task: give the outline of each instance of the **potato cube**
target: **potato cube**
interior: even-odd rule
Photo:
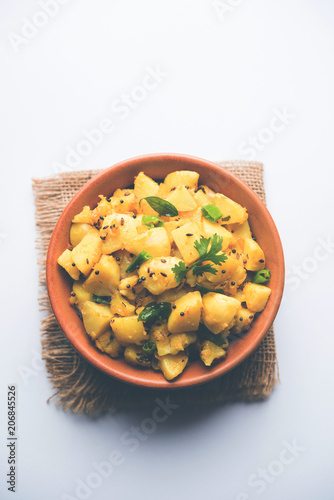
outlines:
[[[169,337],[170,347],[170,354],[174,355],[180,352],[180,351],[184,351],[188,346],[196,342],[197,338],[197,334],[194,332],[190,332],[186,333],[174,333]]]
[[[142,234],[135,236],[132,241],[128,246],[132,253],[138,254],[144,249],[154,257],[158,257],[169,256],[171,251],[171,246],[169,238],[165,228],[163,227],[159,227],[150,229],[146,232]]]
[[[168,320],[168,328],[171,333],[180,333],[192,331],[197,331],[198,329],[201,316],[202,306],[202,298],[200,292],[190,292],[182,297],[175,301],[174,306]]]
[[[112,316],[109,305],[98,304],[90,301],[86,301],[83,305],[82,310],[83,321],[87,334],[94,340],[95,340],[109,329],[110,323]]]
[[[234,201],[227,197],[222,194],[217,193],[214,198],[214,204],[220,209],[222,213],[224,218],[229,216],[230,218],[228,222],[229,224],[236,223],[242,224],[248,217],[247,210],[243,207]]]
[[[178,213],[178,217],[186,223],[187,222],[191,222],[195,221],[197,222],[201,222],[202,218],[202,213],[200,207],[196,207],[195,209],[186,211],[179,211]]]
[[[197,336],[195,332],[183,333],[173,333],[173,334],[169,331],[166,323],[161,323],[163,324],[155,325],[151,328],[150,339],[156,344],[158,356],[163,356],[167,354],[171,354],[174,355],[184,350],[190,345],[197,341]]]
[[[152,326],[150,334],[150,340],[156,344],[157,349],[157,353],[160,357],[170,353],[171,347],[169,337],[172,335],[169,331],[165,322],[161,324],[155,325]]]
[[[174,205],[178,211],[191,211],[196,209],[197,205],[194,199],[188,189],[184,186],[180,185],[171,191],[167,196],[166,200]]]
[[[199,186],[198,190],[200,190],[210,199],[209,204],[213,203],[213,199],[214,199],[216,193],[211,189],[207,186],[206,185],[202,185],[200,186]]]
[[[256,241],[251,238],[245,238],[244,243],[244,253],[248,262],[245,265],[246,269],[250,271],[256,271],[261,270],[265,268],[265,257],[263,251]]]
[[[194,194],[193,197],[197,204],[197,205],[201,207],[207,205],[212,204],[212,201],[208,195],[204,193],[202,189],[198,189]]]
[[[203,296],[203,312],[202,317],[205,325],[212,333],[217,334],[233,326],[233,320],[241,306],[240,302],[232,297],[228,297],[224,295],[210,292]]]
[[[202,221],[204,233],[207,238],[211,237],[215,234],[222,237],[223,238],[222,247],[222,251],[225,251],[228,247],[232,238],[232,235],[228,230],[221,226],[221,224],[217,222],[214,223],[210,222],[204,218],[203,217],[203,221]]]
[[[98,230],[94,227],[88,224],[85,224],[75,223],[71,225],[70,234],[70,242],[73,247],[74,247],[79,244],[85,235],[90,232],[95,232],[95,234],[98,234]]]
[[[89,224],[93,224],[94,220],[93,219],[93,214],[89,206],[84,206],[82,210],[79,214],[75,215],[72,221],[74,223]]]
[[[135,219],[125,214],[112,214],[105,217],[100,233],[103,242],[102,245],[102,254],[110,254],[114,252],[125,248],[127,250],[131,252],[131,245],[133,241],[137,236],[137,232]]]
[[[134,184],[134,193],[139,202],[143,198],[150,196],[156,196],[159,189],[159,184],[149,177],[142,172],[140,172],[135,179]]]
[[[125,348],[124,354],[124,358],[127,363],[133,366],[139,366],[143,368],[150,368],[152,364],[152,358],[145,353],[140,346],[133,344],[131,344]]]
[[[181,226],[181,227],[172,231],[172,235],[175,242],[187,266],[188,265],[193,264],[199,257],[198,253],[194,246],[195,241],[200,239],[204,233],[203,228],[201,223],[197,222],[191,222]]]
[[[119,286],[119,290],[122,295],[126,297],[130,300],[135,300],[140,292],[144,289],[144,288],[143,284],[138,282],[139,280],[138,275],[136,274],[123,279],[122,279]]]
[[[159,188],[157,192],[156,196],[163,199],[166,199],[167,196],[170,191],[168,187],[162,182],[159,184]]]
[[[73,260],[73,256],[72,252],[68,249],[66,249],[60,256],[57,261],[60,266],[64,268],[71,277],[72,279],[77,280],[79,279],[80,273],[79,269],[76,266]]]
[[[135,218],[135,222],[136,226],[137,234],[140,235],[144,233],[147,233],[149,229],[148,225],[143,223],[143,219],[144,215],[142,214],[137,214]]]
[[[142,264],[138,272],[140,278],[144,277],[143,285],[148,291],[154,295],[159,295],[167,290],[175,288],[179,286],[175,278],[175,274],[172,270],[173,267],[180,262],[180,259],[173,257],[165,257],[163,258],[158,258],[150,259]]]
[[[86,291],[83,286],[83,282],[82,281],[80,282],[75,282],[73,283],[72,292],[70,298],[70,303],[73,305],[77,306],[79,310],[83,310],[82,309],[83,304],[87,301],[92,301],[93,295],[93,294]]]
[[[100,228],[101,226],[101,221],[102,221],[101,217],[105,218],[105,217],[114,212],[114,210],[111,202],[109,202],[107,198],[105,196],[101,195],[99,196],[100,200],[100,201],[96,207],[92,212],[93,223],[97,224],[98,223]]]
[[[152,209],[146,200],[144,200],[139,204],[142,199],[149,196],[157,196],[159,188],[159,184],[149,177],[142,172],[141,171],[135,179],[134,184],[134,191],[137,203],[136,208],[139,213],[150,215],[159,215],[156,211]]]
[[[238,300],[240,303],[244,303],[243,305],[247,306],[246,305],[245,300],[245,296],[244,291],[239,289],[239,291],[238,289],[234,295],[234,298]]]
[[[125,317],[114,317],[111,321],[111,327],[113,332],[120,344],[124,346],[132,344],[140,345],[150,338],[149,337],[145,330],[144,325],[142,321],[138,321],[138,316],[129,316]]]
[[[196,211],[192,211],[190,216],[184,217],[185,216],[180,217],[180,212],[178,217],[174,218],[175,219],[171,218],[168,222],[165,222],[164,227],[166,230],[168,234],[171,243],[173,243],[174,239],[172,235],[172,231],[173,231],[188,223],[201,220],[201,213],[200,213]]]
[[[233,258],[228,256],[226,260],[220,265],[214,265],[212,266],[218,270],[217,274],[213,274],[208,272],[204,274],[205,278],[212,283],[218,285],[227,282],[231,277],[234,272],[238,266],[238,261]]]
[[[189,189],[196,190],[198,185],[199,173],[192,171],[185,170],[183,171],[176,171],[171,173],[167,175],[164,181],[164,184],[170,191],[172,188],[176,188],[181,185],[184,186],[188,186]]]
[[[192,291],[191,287],[189,287],[185,285],[181,288],[168,290],[157,297],[157,302],[174,302],[178,299],[182,297],[191,291]]]
[[[129,316],[134,315],[135,310],[135,306],[131,304],[121,295],[119,291],[116,291],[112,296],[111,298],[110,309],[113,315],[125,316]]]
[[[261,312],[265,307],[271,293],[271,289],[263,285],[252,283],[246,283],[243,290],[244,291],[247,307],[250,310],[256,312]]]
[[[134,210],[136,203],[134,189],[117,189],[114,193],[110,203],[111,203],[113,210],[118,213],[122,213],[131,212]]]
[[[226,350],[219,346],[206,339],[201,345],[200,350],[200,357],[203,362],[206,366],[211,366],[213,362],[226,357]]]
[[[128,251],[124,250],[119,250],[112,255],[117,259],[120,270],[121,279],[131,276],[133,274],[125,272],[134,259]]]
[[[236,292],[239,286],[244,282],[247,277],[247,273],[243,265],[239,264],[238,264],[236,268],[233,272],[229,278],[227,286],[225,289],[229,294],[235,295]]]
[[[115,258],[112,256],[106,255],[102,255],[98,263],[94,267],[91,273],[84,283],[84,289],[88,292],[101,296],[106,296],[110,295],[116,291],[119,285],[120,281],[120,270]]]
[[[118,358],[122,351],[122,347],[121,346],[115,337],[113,337],[112,332],[110,329],[108,331],[104,333],[95,341],[95,346],[96,344],[97,348],[106,353],[111,357],[114,358]]]
[[[79,244],[75,246],[72,252],[72,258],[77,267],[84,275],[88,275],[94,265],[99,261],[101,254],[102,242],[98,234],[94,232],[88,232],[83,238]]]
[[[251,311],[243,307],[238,311],[236,318],[236,320],[235,324],[231,330],[231,333],[235,334],[239,334],[243,331],[248,329],[254,318],[254,312]]]
[[[248,220],[247,220],[241,224],[227,224],[226,227],[228,231],[232,233],[232,234],[235,239],[244,238],[251,238],[252,236]]]
[[[188,356],[184,352],[180,352],[179,354],[173,355],[168,354],[164,356],[158,357],[158,364],[164,375],[167,380],[171,380],[175,378],[182,373],[187,364],[188,360]]]

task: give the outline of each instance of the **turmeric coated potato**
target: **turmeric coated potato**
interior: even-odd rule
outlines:
[[[165,256],[167,257],[150,259],[143,264],[141,266],[138,273],[141,280],[143,278],[142,282],[143,286],[153,295],[159,295],[173,288],[179,287],[175,277],[175,275],[172,270],[173,267],[180,262],[180,258]]]

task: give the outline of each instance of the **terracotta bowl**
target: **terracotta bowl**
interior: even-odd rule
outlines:
[[[54,313],[62,330],[75,349],[90,363],[105,373],[125,382],[141,386],[157,388],[179,388],[203,383],[225,374],[244,360],[257,347],[271,325],[277,313],[283,292],[284,278],[284,258],[280,238],[273,220],[265,206],[254,192],[244,182],[222,167],[209,161],[192,156],[175,154],[152,154],[133,158],[119,163],[105,170],[91,180],[77,193],[64,210],[53,232],[48,251],[46,271],[48,292]],[[81,211],[84,205],[88,205],[92,208],[96,206],[99,194],[110,195],[118,188],[124,188],[133,184],[134,177],[141,171],[157,180],[162,179],[170,172],[181,169],[197,171],[200,175],[200,183],[226,195],[247,208],[252,231],[266,255],[266,267],[270,269],[272,276],[269,285],[272,292],[265,310],[255,319],[251,328],[242,338],[231,343],[225,360],[210,368],[206,367],[199,361],[191,363],[174,382],[167,382],[161,373],[129,366],[121,359],[112,359],[98,350],[90,340],[84,329],[82,321],[69,303],[72,282],[68,275],[57,263],[57,257],[68,247],[71,222],[74,215]]]

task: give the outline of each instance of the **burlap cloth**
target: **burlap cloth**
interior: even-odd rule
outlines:
[[[45,262],[49,242],[53,229],[65,206],[82,186],[100,171],[65,172],[49,178],[33,180],[36,210],[37,245],[41,292],[39,303],[44,316],[41,321],[41,332],[42,354],[52,385],[55,400],[65,411],[82,412],[90,414],[122,408],[143,406],[152,404],[156,397],[167,396],[170,391],[174,403],[196,403],[223,402],[239,400],[259,400],[269,396],[279,377],[273,328],[271,327],[264,339],[254,353],[235,369],[216,380],[197,387],[168,391],[155,390],[131,386],[105,375],[91,365],[74,350],[60,329],[51,309],[46,290]],[[263,165],[256,162],[235,161],[237,162],[218,162],[223,166],[244,180],[265,203],[265,194],[263,180]]]

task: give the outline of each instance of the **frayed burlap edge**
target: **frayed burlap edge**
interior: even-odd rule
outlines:
[[[175,404],[193,403],[224,402],[240,400],[259,400],[268,397],[279,378],[274,334],[272,326],[266,336],[254,353],[235,369],[216,380],[198,387],[169,391],[154,390],[131,386],[107,376],[96,369],[80,356],[69,343],[60,329],[51,309],[46,290],[45,262],[48,245],[54,227],[65,206],[82,186],[100,171],[79,171],[59,174],[46,179],[33,179],[33,187],[36,209],[37,247],[40,284],[39,304],[44,316],[41,322],[41,332],[42,354],[55,393],[50,397],[66,411],[91,414],[116,409],[151,405],[157,397],[170,395]],[[265,203],[265,194],[263,180],[263,165],[257,162],[232,161],[219,163],[245,181]]]

